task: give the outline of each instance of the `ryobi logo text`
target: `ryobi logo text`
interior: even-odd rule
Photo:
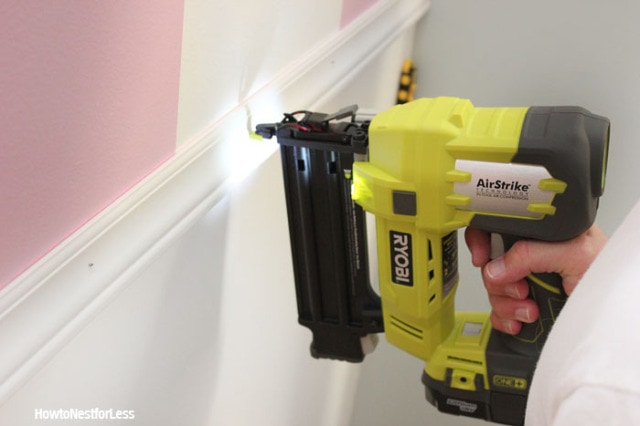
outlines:
[[[411,234],[394,231],[390,231],[390,243],[391,271],[392,281],[397,284],[409,286],[413,286],[412,259]]]

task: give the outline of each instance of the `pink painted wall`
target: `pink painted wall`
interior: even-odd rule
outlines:
[[[183,9],[183,0],[111,0],[107,1],[59,0],[48,2],[22,0],[5,2],[0,7],[0,285],[4,286],[173,154],[175,150]]]
[[[372,5],[378,1],[376,0],[345,0],[343,1],[340,27],[342,28],[347,25],[351,22]]]

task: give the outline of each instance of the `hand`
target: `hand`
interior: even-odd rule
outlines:
[[[490,236],[487,232],[473,228],[467,228],[465,232],[465,240],[471,252],[473,265],[482,268],[482,277],[489,296],[489,300],[492,307],[491,320],[493,327],[500,331],[510,334],[519,334],[523,322],[534,322],[538,317],[539,311],[535,302],[528,298],[529,287],[524,278],[531,273],[557,273],[562,277],[564,289],[567,295],[571,294],[582,277],[607,241],[607,237],[597,225],[593,225],[588,231],[573,239],[561,242],[548,242],[533,240],[519,240],[504,255],[490,261]]]

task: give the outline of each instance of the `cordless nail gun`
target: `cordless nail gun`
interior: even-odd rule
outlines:
[[[459,282],[457,230],[471,225],[495,234],[504,251],[521,238],[555,241],[569,239],[587,230],[593,222],[604,187],[609,139],[609,120],[578,107],[475,108],[469,100],[445,97],[420,99],[382,111],[369,121],[356,118],[357,106],[347,107],[334,114],[302,111],[284,115],[282,122],[258,125],[256,132],[266,138],[276,137],[280,144],[300,323],[313,331],[312,356],[360,362],[367,352],[367,337],[384,331],[389,342],[426,361],[423,377],[427,400],[444,412],[481,418],[498,423],[522,424],[531,380],[543,343],[566,299],[558,274],[529,275],[530,295],[541,309],[538,321],[525,325],[517,336],[504,335],[491,327],[487,313],[454,312],[454,297]],[[369,281],[365,211],[375,214],[380,296],[373,290]]]

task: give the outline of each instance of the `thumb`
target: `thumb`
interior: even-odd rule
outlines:
[[[521,280],[532,273],[557,273],[561,275],[566,294],[570,294],[589,267],[592,262],[606,242],[606,236],[596,225],[578,237],[570,240],[559,242],[548,242],[536,240],[521,240],[517,242],[504,254],[488,263],[484,269],[485,279],[496,285],[503,285]]]

